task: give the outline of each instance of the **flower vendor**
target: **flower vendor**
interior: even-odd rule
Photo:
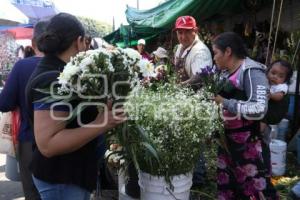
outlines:
[[[224,75],[227,79],[222,91],[215,97],[215,101],[223,106],[223,115],[225,132],[224,141],[224,145],[220,146],[218,152],[217,173],[218,199],[223,199],[227,200],[232,199],[244,199],[265,199],[274,200],[278,199],[276,191],[270,181],[270,151],[267,145],[263,141],[260,131],[259,122],[264,116],[267,110],[267,106],[269,87],[267,79],[265,75],[265,66],[252,60],[247,57],[247,53],[242,40],[237,34],[230,32],[226,32],[218,36],[213,43],[214,60],[219,68],[225,71]]]

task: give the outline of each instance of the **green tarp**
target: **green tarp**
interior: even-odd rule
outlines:
[[[175,21],[178,16],[189,15],[194,16],[199,24],[209,20],[214,19],[220,18],[225,15],[232,15],[257,10],[267,3],[272,1],[270,0],[169,0],[154,8],[147,10],[138,10],[129,6],[126,11],[126,15],[130,30],[124,35],[121,29],[109,36],[104,38],[111,42],[112,42],[111,38],[115,38],[118,31],[120,36],[122,36],[118,39],[127,37],[130,35],[130,39],[137,39],[143,37],[152,37],[164,31],[171,30],[174,26]]]
[[[152,9],[143,11],[144,10],[138,10],[134,8],[128,7],[126,11],[126,15],[128,22],[134,29],[138,33],[147,33],[163,29],[171,29],[174,25],[175,21],[178,16],[187,15],[192,15],[197,19],[198,23],[215,15],[225,13],[231,12],[231,13],[235,10],[240,10],[241,6],[240,0],[170,0]]]

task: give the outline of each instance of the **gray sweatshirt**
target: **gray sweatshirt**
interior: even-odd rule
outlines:
[[[224,99],[223,106],[227,110],[232,113],[250,120],[260,120],[263,118],[267,111],[268,104],[268,100],[269,86],[267,78],[265,74],[265,66],[250,59],[246,57],[245,64],[241,70],[238,79],[240,83],[238,86],[239,89],[244,90],[248,99],[247,101],[242,101],[234,99]]]

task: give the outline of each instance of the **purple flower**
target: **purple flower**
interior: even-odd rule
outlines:
[[[262,152],[262,148],[261,141],[257,141],[255,145],[256,150],[261,153]]]
[[[240,167],[236,167],[235,170],[234,174],[235,174],[236,179],[238,183],[242,183],[246,180],[246,176],[247,177],[245,172],[243,168],[239,166]]]
[[[241,132],[230,134],[230,138],[235,142],[239,144],[245,143],[249,137],[251,133],[250,131],[246,132]]]
[[[226,191],[218,192],[218,200],[226,200],[234,198],[233,197],[233,191],[229,190]]]
[[[254,180],[254,185],[255,189],[262,191],[263,190],[266,188],[266,182],[265,178],[261,177],[260,178],[256,178],[252,179]]]
[[[246,196],[250,196],[255,194],[256,191],[254,186],[254,182],[255,181],[251,180],[247,182],[243,185],[244,187],[244,193]]]
[[[215,70],[214,67],[209,66],[205,66],[207,67],[202,68],[200,73],[197,73],[201,76],[208,76],[214,74],[215,74]]]
[[[217,179],[217,183],[220,185],[228,184],[229,182],[229,175],[228,174],[224,172],[220,172],[219,174],[218,172]]]
[[[261,145],[260,145],[256,143],[250,143],[248,144],[247,145],[247,150],[245,151],[243,155],[245,159],[254,159],[258,158],[260,150],[261,150]]]
[[[225,155],[219,155],[217,159],[217,167],[221,169],[225,169],[228,165],[230,161],[228,157]]]
[[[256,166],[252,164],[248,164],[244,166],[243,167],[244,171],[246,175],[250,177],[254,177],[258,172],[257,170],[257,166]]]

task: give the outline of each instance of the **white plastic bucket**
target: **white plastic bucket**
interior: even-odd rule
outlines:
[[[286,142],[280,140],[274,139],[272,139],[270,145],[271,157],[272,173],[279,176],[284,174],[285,173],[286,159],[286,152],[287,146]]]
[[[170,189],[170,185],[165,181],[165,177],[153,176],[147,173],[141,172],[140,170],[139,175],[139,183],[141,190],[141,199],[146,200],[172,200],[176,199],[185,200],[189,200],[190,193],[190,189],[192,185],[192,173],[181,175],[171,177],[171,182],[174,187],[174,191]]]
[[[272,174],[276,176],[281,176],[285,174],[286,166],[287,165],[278,165],[280,166],[276,165],[272,165]]]

